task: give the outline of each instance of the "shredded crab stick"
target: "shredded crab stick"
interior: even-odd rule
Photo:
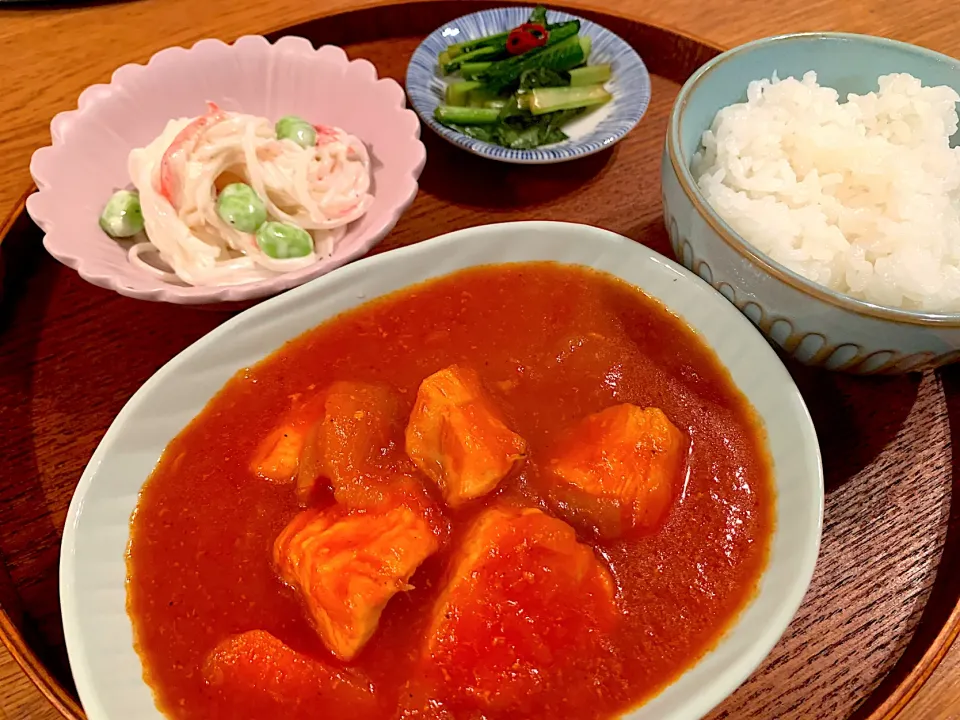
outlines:
[[[196,147],[198,141],[206,129],[227,118],[215,103],[209,102],[207,113],[194,119],[181,130],[167,148],[161,160],[159,175],[159,193],[176,209],[180,207],[183,192],[182,179],[186,174],[187,157]]]
[[[131,151],[127,168],[136,191],[122,190],[106,204],[100,219],[101,227],[112,237],[134,239],[127,256],[132,264],[164,281],[197,286],[218,286],[243,284],[302,269],[331,254],[349,225],[364,215],[372,204],[369,154],[362,141],[339,128],[312,124],[294,115],[281,118],[275,125],[265,118],[222,110],[211,102],[205,115],[171,120],[159,137],[145,147]]]

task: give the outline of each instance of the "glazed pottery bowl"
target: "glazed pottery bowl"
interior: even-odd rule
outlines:
[[[270,296],[304,283],[366,253],[389,233],[416,195],[426,157],[416,113],[406,108],[403,89],[392,79],[379,79],[374,65],[363,59],[350,60],[342,49],[329,45],[316,48],[305,38],[285,37],[272,44],[262,36],[246,36],[229,45],[215,39],[202,40],[190,48],[170,47],[155,54],[146,65],[126,65],[116,70],[109,84],[89,86],[79,97],[78,109],[58,114],[51,123],[52,145],[35,151],[30,168],[38,190],[27,199],[27,211],[45,233],[44,246],[53,256],[92,283],[133,298],[179,304],[238,303]],[[226,287],[196,287],[167,282],[129,263],[125,249],[101,230],[97,222],[102,208],[115,190],[129,185],[128,157],[131,150],[147,145],[162,132],[169,119],[202,115],[209,100],[228,110],[276,119],[289,114],[299,115],[314,124],[334,125],[357,137],[365,144],[371,156],[373,204],[364,216],[350,224],[331,254],[304,268],[256,282]]]
[[[943,365],[960,358],[960,313],[922,313],[882,307],[840,294],[803,278],[746,243],[710,206],[698,188],[691,171],[693,156],[717,112],[727,105],[744,101],[748,82],[776,74],[781,78],[816,71],[819,84],[837,89],[842,99],[850,92],[861,94],[876,89],[878,76],[896,72],[909,73],[921,79],[925,85],[949,85],[960,93],[960,62],[917,46],[873,37],[839,33],[812,33],[774,37],[752,42],[722,54],[699,69],[681,89],[671,115],[661,167],[664,215],[675,256],[735,304],[772,342],[801,363],[860,374],[908,372]]]

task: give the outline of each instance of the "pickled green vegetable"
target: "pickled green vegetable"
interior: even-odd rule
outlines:
[[[572,21],[563,28],[556,28],[551,34],[546,45],[508,59],[492,63],[486,70],[474,79],[495,92],[499,92],[516,87],[523,72],[530,69],[543,68],[554,71],[567,71],[585,62],[589,55],[588,38],[578,36],[579,21]]]
[[[256,234],[257,243],[260,248],[268,257],[279,260],[304,257],[313,252],[313,240],[309,233],[303,229],[294,225],[273,221],[262,224]]]
[[[545,6],[538,5],[532,12],[527,22],[532,24],[547,25],[547,10]]]
[[[497,123],[501,115],[497,109],[460,107],[441,105],[435,109],[434,115],[436,120],[445,125],[454,124],[466,124],[471,125],[488,124]]]
[[[461,81],[449,84],[446,88],[445,95],[446,104],[452,106],[468,106],[470,103],[470,92],[480,87],[480,82]]]
[[[279,139],[288,139],[292,140],[302,147],[306,148],[314,146],[316,143],[317,134],[315,128],[308,122],[302,118],[294,115],[290,115],[282,118],[275,124],[275,131]]]
[[[570,81],[571,86],[579,86],[601,84],[605,83],[611,79],[612,73],[612,69],[610,64],[602,64],[600,65],[586,66],[574,69],[569,71]]]
[[[144,221],[138,193],[133,191],[121,190],[113,194],[106,204],[100,216],[99,223],[102,229],[110,236],[116,238],[128,238],[144,230]]]
[[[223,188],[217,199],[217,213],[223,221],[242,232],[253,233],[267,220],[267,211],[262,200],[250,186],[244,183],[233,183]]]
[[[472,63],[465,63],[461,65],[460,70],[462,77],[466,80],[471,80],[473,79],[485,71],[491,66],[492,62],[474,62]]]
[[[611,95],[601,84],[593,85],[573,87],[550,87],[538,88],[529,93],[528,106],[531,113],[536,116],[563,110],[592,107],[604,104],[612,99]]]
[[[581,21],[571,20],[549,23],[546,7],[536,6],[525,25],[490,36],[466,40],[447,46],[437,60],[444,74],[459,70],[459,76],[446,83],[444,102],[435,109],[434,120],[453,130],[475,139],[513,149],[524,150],[569,140],[563,128],[571,121],[610,101],[612,94],[603,86],[613,78],[611,64],[588,65],[593,49],[590,35],[581,35]],[[524,36],[535,31],[529,25],[542,26],[546,31],[546,38]],[[515,42],[519,36],[525,42]]]

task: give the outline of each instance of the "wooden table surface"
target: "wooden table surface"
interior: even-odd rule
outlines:
[[[373,0],[272,0],[265,2],[226,0],[141,0],[133,2],[96,4],[86,8],[68,0],[55,9],[34,9],[29,6],[0,10],[0,151],[4,171],[0,176],[0,221],[12,211],[30,182],[28,167],[32,151],[49,142],[48,124],[55,113],[75,107],[78,94],[90,83],[107,82],[113,69],[126,62],[142,62],[163,46],[188,43],[210,35],[229,41],[243,34],[261,34],[345,9],[373,6]],[[908,6],[900,0],[808,0],[792,3],[775,3],[765,0],[563,0],[565,5],[597,9],[679,29],[726,47],[764,36],[794,31],[839,30],[879,35],[916,43],[960,58],[960,41],[954,0],[915,0]],[[904,720],[960,720],[960,648],[953,648],[923,689],[900,716]],[[0,718],[42,720],[59,717],[0,646]]]

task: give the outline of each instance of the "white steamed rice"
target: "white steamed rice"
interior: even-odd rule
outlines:
[[[710,204],[744,239],[775,260],[811,280],[839,292],[885,306],[928,311],[960,311],[960,148],[950,148],[950,137],[958,130],[957,93],[948,86],[926,87],[910,74],[895,74],[879,77],[879,91],[860,96],[851,94],[840,104],[836,90],[818,85],[815,72],[807,72],[801,82],[794,78],[753,81],[748,87],[747,102],[727,106],[718,113],[693,161],[693,174]]]

